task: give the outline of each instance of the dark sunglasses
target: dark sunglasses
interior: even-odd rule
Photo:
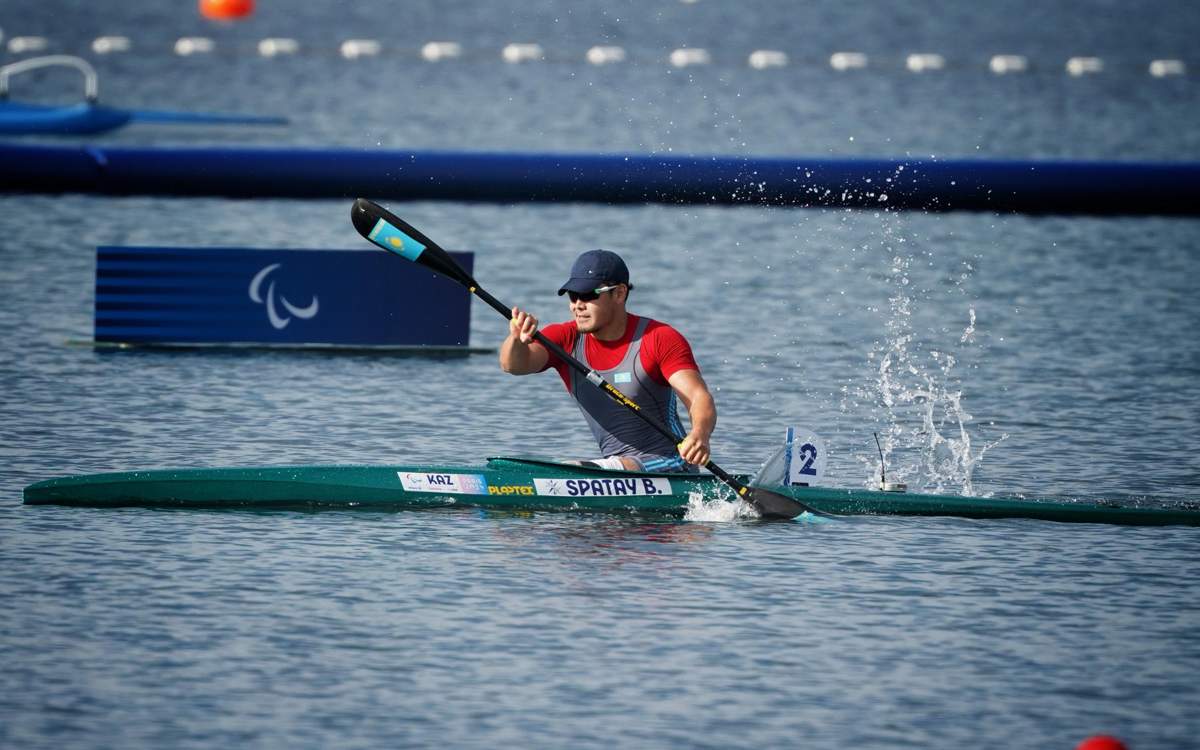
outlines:
[[[600,294],[617,288],[620,284],[614,284],[597,288],[589,292],[585,292],[581,293],[572,291],[567,291],[567,295],[571,303],[575,303],[579,301],[588,302],[592,302],[598,299]]]

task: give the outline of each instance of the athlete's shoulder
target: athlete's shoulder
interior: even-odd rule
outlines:
[[[699,370],[689,342],[680,332],[671,325],[652,319],[648,319],[643,337],[642,356],[643,366],[660,382],[665,383],[676,372],[682,370]]]
[[[646,326],[644,336],[647,338],[653,338],[664,342],[680,340],[686,343],[686,337],[677,329],[673,326],[667,323],[658,320],[647,318]]]

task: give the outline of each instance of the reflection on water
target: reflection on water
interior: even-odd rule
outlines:
[[[560,542],[560,551],[572,555],[640,558],[662,556],[668,552],[661,548],[665,545],[688,545],[705,543],[713,538],[714,530],[712,526],[681,521],[647,523],[607,519],[585,525],[566,524],[555,527],[552,532]]]
[[[613,564],[647,560],[670,556],[669,546],[703,544],[713,538],[716,529],[710,525],[680,520],[647,521],[638,519],[594,514],[550,513],[506,510],[502,511],[478,509],[474,514],[479,518],[502,522],[514,519],[525,519],[533,524],[495,523],[492,527],[494,536],[507,545],[523,547],[534,541],[544,550],[551,550],[562,557],[601,560]]]

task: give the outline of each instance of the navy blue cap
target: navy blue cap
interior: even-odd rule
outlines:
[[[629,282],[629,273],[626,265],[618,254],[606,250],[598,249],[584,252],[576,260],[572,267],[568,281],[557,291],[560,296],[567,292],[586,293],[607,284],[625,284],[633,289]]]

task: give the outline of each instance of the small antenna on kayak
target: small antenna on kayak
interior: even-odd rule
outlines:
[[[873,434],[881,460],[881,478],[880,482],[881,486],[886,483],[885,462],[877,432],[873,432]]]
[[[906,484],[894,482],[890,483],[886,481],[886,473],[884,456],[878,436],[877,432],[873,432],[881,460],[880,468],[881,468],[880,490],[886,492],[906,492]]]

